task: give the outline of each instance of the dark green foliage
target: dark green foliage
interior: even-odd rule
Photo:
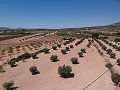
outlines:
[[[82,42],[78,41],[77,40],[77,44],[80,44]]]
[[[6,82],[3,84],[3,88],[6,90],[11,90],[13,85],[14,85],[14,81],[11,80],[10,82]]]
[[[120,75],[118,73],[114,73],[114,75],[113,73],[111,77],[113,82],[117,85],[119,84],[120,80]]]
[[[70,48],[73,48],[73,45],[70,45]]]
[[[64,49],[62,49],[61,52],[62,54],[66,54],[66,50]]]
[[[66,51],[69,51],[71,49],[68,47],[66,47]]]
[[[37,52],[41,53],[43,52],[43,49],[42,49]]]
[[[37,74],[38,72],[38,70],[36,66],[31,66],[29,69],[32,74]]]
[[[61,45],[61,44],[57,44],[57,45],[60,49]]]
[[[5,71],[2,64],[1,66],[0,64],[0,73],[4,73]]]
[[[86,49],[84,48],[83,48],[80,50],[84,53],[86,53]]]
[[[83,52],[78,52],[79,57],[83,57]]]
[[[116,54],[112,52],[110,54],[109,52],[110,58],[115,58],[116,56]]]
[[[100,55],[103,56],[103,52],[100,52]]]
[[[118,49],[118,46],[117,45],[113,45],[114,50],[115,49]]]
[[[110,49],[108,49],[106,50],[107,54],[111,53],[113,51]]]
[[[57,46],[52,46],[53,50],[56,50],[57,48]]]
[[[73,57],[70,59],[73,64],[78,64],[79,62],[78,63],[78,58],[77,57]]]
[[[108,48],[104,45],[102,45],[102,49],[105,50]]]
[[[53,63],[54,62],[58,61],[58,56],[56,55],[51,55],[50,59]]]
[[[109,46],[113,46],[113,44],[111,43],[109,43]]]
[[[99,33],[93,33],[92,36],[92,38],[94,38],[98,39],[99,37]]]
[[[87,44],[87,47],[90,47],[90,44]]]
[[[50,49],[46,48],[44,48],[43,51],[45,54],[48,54]]]
[[[118,57],[117,62],[119,66],[120,64],[120,59]]]
[[[104,65],[110,69],[114,66],[110,63],[106,63],[108,64]]]
[[[61,77],[65,78],[69,78],[71,76],[72,68],[73,67],[66,65],[62,65],[64,66],[59,66],[58,69],[58,73]]]
[[[66,42],[68,45],[70,43],[68,39]]]
[[[67,45],[67,43],[65,42],[62,44]]]
[[[120,45],[117,50],[120,51]]]
[[[120,39],[118,38],[117,38],[113,41],[116,42],[120,42]]]
[[[8,64],[12,66],[10,67],[14,67],[16,62],[15,60],[12,60],[8,61]]]
[[[23,54],[17,57],[17,61],[24,60],[22,59],[27,59],[31,58],[31,54],[30,53],[27,53]]]
[[[76,46],[78,46],[78,43],[75,43]]]
[[[34,59],[37,59],[37,53],[31,53],[31,57]]]

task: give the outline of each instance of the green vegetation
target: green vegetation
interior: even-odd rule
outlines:
[[[113,73],[111,77],[113,82],[117,85],[119,84],[120,80],[120,75],[118,73],[114,73],[114,75]]]
[[[31,53],[31,57],[34,59],[37,59],[37,53]]]
[[[51,55],[50,59],[53,63],[54,62],[58,61],[58,56],[56,55]]]
[[[50,49],[46,48],[44,48],[43,51],[45,54],[48,54]]]
[[[83,57],[83,52],[78,52],[79,57]]]
[[[57,50],[57,46],[52,46],[53,51],[54,50]]]
[[[31,66],[29,69],[32,74],[34,75],[38,73],[39,72],[36,66]]]
[[[73,48],[73,45],[70,45],[70,48]]]
[[[67,65],[62,65],[64,66],[59,66],[58,69],[58,73],[61,77],[66,78],[67,78],[71,77],[72,67]]]
[[[57,45],[60,49],[61,45],[61,44],[57,44]]]
[[[86,53],[86,49],[84,48],[83,48],[80,50],[84,53]]]
[[[6,90],[12,90],[12,86],[14,85],[14,81],[11,80],[10,82],[6,82],[3,84],[3,88]]]
[[[79,64],[78,59],[77,57],[73,57],[70,59],[73,64]]]
[[[109,52],[110,58],[115,58],[116,56],[116,54],[112,52],[110,54]]]
[[[71,49],[68,47],[66,47],[66,51],[69,51]]]
[[[23,54],[17,57],[16,61],[24,60],[27,59],[31,58],[31,54],[30,53],[26,53],[24,54]]]
[[[114,66],[110,63],[106,63],[108,64],[104,65],[110,69]]]
[[[66,54],[66,50],[64,49],[62,49],[61,52],[62,54]]]
[[[15,60],[12,60],[8,61],[8,64],[12,66],[10,67],[14,67],[16,62]]]
[[[102,45],[102,49],[105,50],[108,48],[104,45]]]
[[[118,57],[117,62],[119,66],[120,64],[120,59]]]
[[[109,54],[113,51],[110,49],[108,49],[106,50],[107,54]]]

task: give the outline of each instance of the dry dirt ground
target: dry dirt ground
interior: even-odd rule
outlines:
[[[117,50],[113,49],[114,48],[105,43],[101,40],[100,41],[106,46],[107,46],[108,49],[112,49],[113,52],[116,53],[116,59],[109,58],[110,61],[113,65],[115,64],[114,68],[120,73],[120,66],[116,64],[114,63],[116,63],[118,58],[120,58],[120,51],[115,51]],[[109,55],[107,56],[109,57]]]
[[[62,41],[62,37],[60,37],[56,35],[53,33],[50,34],[46,34],[45,36],[37,37],[36,38],[34,37],[24,41],[20,42],[19,40],[21,40],[21,38],[32,37],[30,36],[32,35],[28,36],[17,38],[12,39],[3,41],[0,42],[0,49],[0,53],[3,53],[1,51],[4,50],[6,51],[4,52],[5,54],[6,55],[2,56],[2,60],[0,61],[0,65],[1,65],[6,62],[6,61],[12,57],[13,58],[19,56],[17,55],[21,55],[25,53],[26,52],[32,53],[36,51],[37,51],[34,47],[30,45],[31,43],[34,44],[38,44],[38,43],[42,44],[42,45],[38,47],[37,45],[39,51],[39,49],[44,47],[47,46],[48,42],[49,41],[53,42]],[[13,53],[10,58],[8,51],[9,53],[8,47],[12,47],[13,49]],[[19,50],[19,54],[16,47],[16,46],[20,46]],[[25,45],[27,45],[31,48],[29,48]],[[29,49],[32,48],[32,50]]]
[[[104,73],[107,69],[105,66],[105,62],[103,58],[99,55],[95,47],[93,46],[90,47],[92,48],[87,48],[86,46],[88,42],[86,39],[81,45],[77,46],[74,45],[76,41],[72,43],[74,46],[74,48],[69,50],[66,55],[61,54],[61,49],[63,49],[67,46],[62,45],[62,48],[60,48],[57,50],[50,50],[50,54],[46,54],[42,53],[37,56],[40,58],[32,60],[32,58],[25,61],[27,62],[19,62],[17,67],[11,68],[10,66],[6,65],[5,68],[6,72],[4,73],[0,73],[0,84],[2,84],[7,81],[11,80],[11,79],[15,81],[15,86],[20,87],[16,89],[19,90],[84,90],[115,90],[115,86],[114,86],[112,81],[111,80],[111,75],[109,71],[102,76],[101,78],[97,79],[98,77]],[[63,64],[72,66],[73,71],[72,71],[75,75],[74,77],[65,79],[59,76],[57,71],[58,67],[59,66],[63,65]],[[28,67],[36,65],[38,69],[40,72],[40,74],[34,75],[31,74]],[[53,53],[54,54],[58,55],[59,61],[57,62],[52,62],[50,61],[50,57]],[[71,57],[78,57],[78,60],[79,60],[79,64],[75,65],[72,64],[70,60]],[[88,52],[84,54],[84,57],[79,57],[78,56],[78,52],[79,52],[81,48],[86,48],[86,52]],[[85,89],[84,88],[96,79],[98,80]],[[3,90],[1,86],[0,90]],[[69,46],[70,44],[66,45]]]

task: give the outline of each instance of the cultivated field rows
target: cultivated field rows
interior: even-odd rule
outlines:
[[[107,48],[112,49],[113,52],[116,53],[116,59],[109,58],[110,62],[113,64],[115,64],[114,68],[120,73],[120,66],[116,64],[114,63],[116,63],[118,58],[120,58],[120,51],[115,51],[117,50],[113,49],[114,48],[105,43],[101,40],[99,40],[103,43],[104,43],[105,46],[107,46]],[[108,55],[108,57],[109,57],[109,56]]]
[[[7,65],[5,67],[6,72],[0,74],[0,84],[10,80],[11,79],[15,81],[15,86],[19,86],[18,90],[82,90],[88,85],[96,79],[108,69],[105,66],[104,58],[101,57],[94,46],[91,46],[91,48],[88,48],[86,45],[88,44],[88,40],[86,38],[81,45],[75,46],[76,40],[72,43],[74,47],[73,49],[70,49],[70,51],[68,51],[66,55],[64,55],[61,53],[61,49],[63,49],[67,46],[62,45],[62,48],[58,48],[58,50],[54,50],[50,49],[50,53],[48,54],[41,53],[38,55],[38,59],[34,59],[34,60],[31,58],[27,60],[25,61],[27,62],[18,62],[18,66],[13,68],[9,68],[11,67]],[[113,86],[113,82],[111,80],[111,76],[110,72],[107,72],[100,78],[86,89],[87,90],[114,90],[115,88],[115,86]],[[73,72],[76,75],[72,78],[69,78],[65,79],[60,77],[58,74],[57,70],[59,66],[63,65],[64,64],[72,66]],[[37,66],[37,67],[40,72],[40,74],[34,76],[30,73],[29,68],[30,66],[34,66],[33,65]],[[53,54],[59,55],[58,56],[59,61],[57,62],[51,62],[50,60],[50,56]],[[71,63],[70,58],[73,57],[77,57],[79,61],[79,64],[75,65]],[[78,54],[81,48],[86,48],[86,52],[84,55],[84,57],[79,57]],[[70,44],[66,45],[68,46],[72,44]]]

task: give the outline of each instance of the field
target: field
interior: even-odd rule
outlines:
[[[0,60],[0,90],[4,90],[2,85],[6,82],[14,81],[14,85],[11,85],[11,90],[119,90],[118,87],[119,83],[115,82],[117,81],[120,82],[119,77],[120,79],[120,75],[117,79],[113,79],[112,76],[117,73],[118,75],[120,72],[120,67],[118,62],[117,61],[118,58],[120,58],[120,47],[114,45],[116,44],[110,37],[114,36],[110,34],[108,39],[104,39],[102,38],[96,39],[96,37],[93,38],[93,32],[91,31],[85,31],[77,30],[74,32],[71,30],[64,30],[62,31],[37,31],[33,32],[35,33],[28,34],[24,36],[14,38],[1,41],[0,42],[0,49],[1,53]],[[61,77],[63,76],[58,74],[58,67],[65,65],[71,66],[72,70],[72,71],[69,76]],[[30,72],[30,67],[32,66],[36,66],[37,68],[37,73],[34,74]],[[52,55],[57,55],[58,57],[57,61],[52,61],[51,57]],[[76,64],[72,63],[71,57],[72,58],[77,58],[78,62]],[[111,53],[108,54],[107,49],[111,49],[113,54],[114,52],[116,56],[111,55]],[[107,36],[107,34],[105,33],[98,36]],[[23,55],[27,53],[31,56],[30,57]],[[65,48],[66,53],[62,53],[63,48],[64,50]],[[78,52],[82,52],[82,56],[79,55]],[[14,64],[8,63],[11,61],[16,61],[12,63]],[[110,66],[106,66],[106,64],[111,64],[111,68]],[[45,49],[48,49],[48,53],[45,52]],[[11,35],[6,35],[3,37],[7,37]],[[53,49],[55,48],[52,46],[56,46],[57,49]],[[115,36],[113,37],[116,38],[120,38]],[[0,37],[2,38],[3,36],[2,34]],[[58,44],[62,46],[60,48]],[[85,51],[82,50],[84,49]]]

